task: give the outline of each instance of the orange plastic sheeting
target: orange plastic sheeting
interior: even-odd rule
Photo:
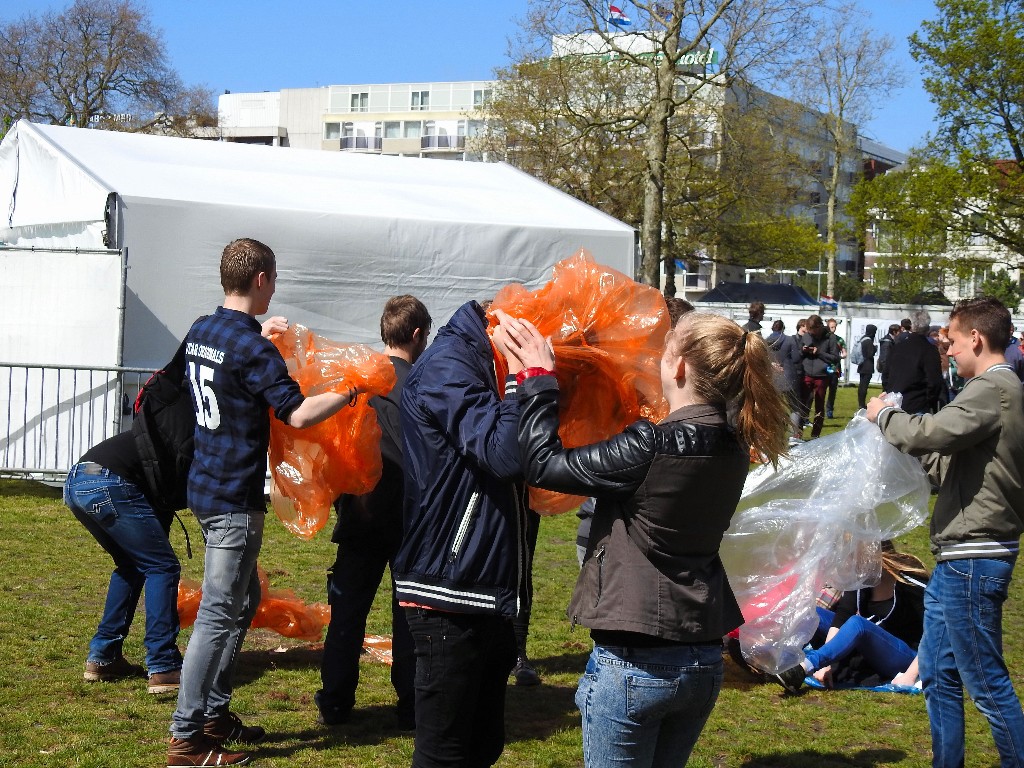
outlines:
[[[491,331],[497,324],[494,309],[531,321],[543,335],[550,336],[556,359],[556,375],[560,388],[560,437],[565,448],[579,447],[607,439],[640,417],[658,421],[667,415],[668,407],[662,392],[660,362],[665,338],[670,326],[666,303],[660,292],[606,266],[596,264],[589,253],[583,250],[555,265],[551,281],[536,291],[527,291],[522,285],[509,285],[498,292],[490,308]],[[558,514],[578,507],[583,498],[530,488],[530,506],[542,514]],[[505,374],[505,361],[496,354],[500,373]]]
[[[371,491],[381,477],[380,431],[375,414],[368,402],[371,395],[387,394],[395,384],[394,368],[388,357],[364,345],[335,343],[300,325],[292,325],[287,332],[274,336],[273,341],[284,357],[290,373],[307,396],[329,391],[345,393],[354,385],[360,392],[354,407],[346,407],[320,424],[301,430],[293,428],[275,418],[271,419],[270,459],[271,477],[271,502],[276,514],[292,532],[309,539],[327,523],[333,501],[342,493],[361,494]]]
[[[330,606],[322,603],[305,604],[291,590],[270,588],[268,577],[262,568],[258,567],[262,598],[251,626],[270,629],[285,637],[310,641],[320,641],[330,618]],[[178,610],[180,626],[185,627],[194,625],[202,593],[200,583],[186,579],[181,579],[178,592]]]

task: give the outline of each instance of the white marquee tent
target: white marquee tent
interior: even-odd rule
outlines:
[[[234,238],[248,235],[269,244],[278,256],[279,281],[271,310],[335,340],[379,344],[379,314],[387,296],[409,292],[424,300],[439,327],[466,299],[484,299],[513,280],[535,288],[549,278],[552,264],[584,247],[600,262],[630,275],[634,268],[634,231],[629,227],[507,165],[296,150],[21,123],[12,128],[0,146],[0,364],[157,367],[167,361],[194,318],[215,308],[222,298],[218,269],[221,249]]]

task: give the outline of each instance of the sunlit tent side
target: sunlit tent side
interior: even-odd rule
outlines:
[[[84,447],[120,426],[123,399],[131,390],[117,370],[70,384],[67,371],[77,366],[94,374],[107,368],[154,368],[166,362],[194,318],[213,309],[221,299],[218,268],[222,247],[235,237],[252,236],[269,244],[278,256],[279,280],[272,310],[333,339],[379,344],[379,316],[384,299],[407,292],[422,298],[439,326],[467,299],[486,299],[511,280],[538,287],[558,260],[586,247],[597,261],[632,275],[634,268],[634,229],[507,165],[298,150],[39,125],[21,121],[0,143],[0,402],[13,412],[6,435],[0,431],[0,468],[65,469]],[[47,369],[28,366],[64,367],[64,381],[47,381]]]

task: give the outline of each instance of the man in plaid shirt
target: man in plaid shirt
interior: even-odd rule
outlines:
[[[259,241],[243,238],[226,245],[219,267],[225,298],[214,314],[196,321],[186,337],[187,376],[197,420],[194,458],[189,476],[188,503],[203,529],[206,545],[202,599],[182,668],[178,702],[172,721],[167,766],[240,765],[250,761],[248,753],[225,751],[223,744],[233,741],[256,743],[266,736],[263,728],[245,725],[230,710],[233,664],[261,598],[256,568],[266,512],[264,489],[270,429],[269,412],[294,428],[304,428],[323,421],[356,397],[354,386],[345,394],[330,392],[306,398],[288,374],[284,360],[273,344],[262,336],[256,317],[267,312],[277,283],[276,259],[272,250]]]

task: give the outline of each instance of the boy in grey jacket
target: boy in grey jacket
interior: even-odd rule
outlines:
[[[867,417],[878,424],[887,440],[904,452],[922,456],[926,468],[941,484],[931,523],[931,548],[938,561],[925,595],[924,633],[919,650],[920,671],[931,728],[935,768],[964,766],[964,719],[962,691],[965,687],[978,709],[987,717],[1003,766],[1024,766],[1024,716],[1002,655],[1001,617],[1024,528],[1024,398],[1019,380],[1002,355],[1012,328],[1008,310],[994,298],[959,301],[950,316],[950,351],[968,382],[955,400],[937,413],[912,416],[875,398],[868,403]]]

